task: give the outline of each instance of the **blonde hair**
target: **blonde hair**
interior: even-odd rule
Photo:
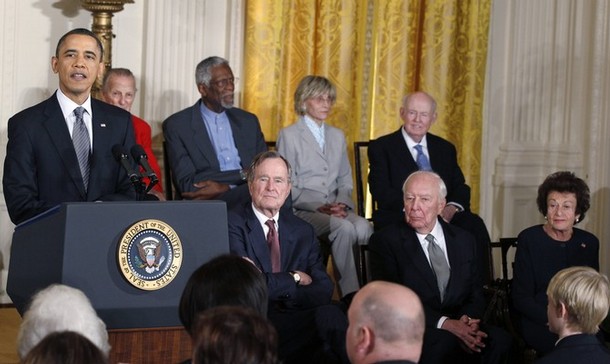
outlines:
[[[304,103],[308,99],[323,95],[328,95],[333,105],[336,100],[336,88],[327,78],[320,76],[308,75],[303,78],[298,85],[294,95],[294,106],[295,112],[299,115],[304,115],[305,113]]]
[[[599,329],[599,325],[608,314],[610,303],[610,284],[608,278],[604,275],[599,273],[592,268],[588,267],[575,266],[561,270],[551,279],[547,289],[547,294],[550,304],[557,306],[563,303],[568,313],[568,325],[571,329],[575,329],[588,334],[595,334]]]

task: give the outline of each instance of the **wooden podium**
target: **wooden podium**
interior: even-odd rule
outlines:
[[[88,296],[101,319],[107,324],[111,347],[111,363],[177,363],[189,358],[191,354],[190,338],[183,328],[178,316],[178,306],[182,291],[192,272],[202,264],[214,257],[229,252],[226,205],[221,201],[177,201],[159,202],[144,201],[136,202],[72,203],[63,204],[17,226],[13,236],[7,291],[19,313],[23,314],[32,295],[37,291],[53,283],[61,283],[80,289]],[[167,246],[170,252],[143,254],[144,250],[152,248],[145,242],[153,239],[159,247]],[[140,266],[149,270],[140,274]],[[126,267],[125,262],[137,262]]]

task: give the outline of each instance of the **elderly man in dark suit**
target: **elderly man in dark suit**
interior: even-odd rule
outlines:
[[[404,125],[395,132],[371,141],[368,150],[370,168],[369,183],[371,194],[376,203],[376,209],[373,213],[373,220],[376,230],[403,219],[401,186],[407,177],[416,170],[432,170],[441,176],[447,187],[447,203],[441,213],[443,219],[472,233],[476,239],[478,252],[477,261],[481,270],[482,283],[487,283],[492,279],[490,270],[489,251],[490,237],[482,219],[470,211],[470,189],[458,164],[456,148],[448,141],[428,132],[437,117],[435,100],[425,92],[415,92],[404,97],[400,115]]]
[[[196,80],[201,99],[194,105],[171,116],[164,121],[163,128],[174,181],[179,194],[184,198],[201,200],[218,199],[226,201],[229,208],[249,199],[245,183],[245,169],[250,163],[255,155],[267,149],[257,116],[233,106],[235,79],[227,60],[219,57],[209,57],[199,63],[196,69]]]
[[[52,70],[59,75],[59,89],[50,98],[15,115],[9,120],[7,153],[4,166],[3,187],[9,214],[13,223],[18,224],[63,202],[111,200],[135,200],[135,193],[125,172],[113,157],[112,147],[118,143],[128,150],[135,144],[130,114],[121,109],[91,98],[90,91],[96,79],[103,71],[103,46],[94,33],[86,29],[78,28],[67,33],[59,40],[55,55],[51,60]]]
[[[331,304],[333,285],[322,263],[313,227],[293,214],[291,209],[281,209],[291,190],[291,172],[289,163],[277,151],[267,151],[256,156],[248,172],[248,186],[252,201],[237,207],[229,212],[229,240],[231,253],[247,258],[265,275],[269,293],[269,317],[278,331],[280,355],[284,363],[344,362],[348,362],[345,346],[346,316],[338,307]]]
[[[373,280],[384,280],[401,284],[410,288],[419,296],[424,308],[426,323],[421,363],[455,363],[477,361],[481,360],[485,363],[499,363],[510,348],[510,336],[501,329],[483,325],[480,320],[484,310],[484,301],[482,287],[479,282],[479,277],[474,238],[466,231],[446,223],[439,216],[445,208],[447,189],[442,179],[435,172],[417,171],[408,177],[403,186],[404,220],[374,233],[369,243],[371,271]]]

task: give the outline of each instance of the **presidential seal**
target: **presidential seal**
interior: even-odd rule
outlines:
[[[169,284],[177,275],[182,263],[182,244],[176,232],[165,222],[153,219],[149,219],[136,222],[127,228],[118,245],[118,263],[121,273],[132,286],[144,290],[158,290]]]

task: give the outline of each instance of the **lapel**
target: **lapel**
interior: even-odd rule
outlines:
[[[325,157],[324,152],[320,147],[313,134],[307,125],[305,121],[301,118],[297,125],[300,134],[303,138],[304,144],[305,147],[310,150],[314,150],[320,157],[326,160],[326,155]],[[324,131],[326,140],[328,141],[327,134],[326,135],[327,129],[325,126]],[[326,145],[325,148],[329,148]]]
[[[412,261],[413,266],[424,279],[430,290],[433,291],[440,301],[440,294],[434,273],[420,243],[415,231],[405,223],[401,225],[404,229],[401,229],[401,239],[399,240],[407,243],[402,244],[403,250],[403,256],[405,256]]]
[[[250,243],[257,262],[263,272],[272,272],[270,254],[263,228],[253,212],[251,204],[248,204],[245,208],[246,224],[248,239],[247,239]],[[283,254],[282,247],[280,238],[280,249],[282,256]],[[284,264],[283,259],[281,264]]]
[[[90,160],[90,176],[88,190],[88,194],[91,196],[97,196],[101,195],[97,190],[102,187],[97,183],[94,182],[104,179],[102,174],[108,173],[108,168],[105,168],[104,163],[106,159],[104,153],[108,153],[107,146],[112,144],[112,123],[105,119],[106,115],[100,102],[92,97],[91,102],[92,111],[93,151]]]
[[[200,109],[202,101],[200,99],[192,108],[192,115],[190,119],[191,123],[191,129],[193,133],[193,144],[197,146],[201,154],[201,158],[207,160],[209,166],[214,169],[220,170],[220,166],[210,137],[204,124]]]
[[[291,232],[293,226],[290,222],[291,211],[285,212],[280,211],[278,224],[279,228],[280,249],[281,257],[281,270],[286,272],[286,268],[293,266],[293,259],[300,255],[295,253],[297,245],[297,236]]]
[[[413,157],[402,134],[402,126],[397,130],[399,131],[394,132],[389,140],[392,146],[389,150],[396,150],[398,155],[403,156],[403,158],[396,159],[399,164],[398,168],[402,170],[409,171],[415,171],[419,169],[416,162]]]
[[[442,227],[446,245],[447,253],[447,257],[451,268],[449,281],[446,289],[445,296],[445,303],[449,300],[454,291],[451,289],[456,287],[454,280],[456,280],[460,274],[457,270],[460,265],[459,243],[456,241],[456,237],[452,229],[450,229],[448,224],[441,218],[439,216],[438,220]]]
[[[67,125],[55,92],[47,101],[44,113],[44,119],[43,124],[67,172],[83,200],[87,200],[87,195],[85,191],[81,174],[73,143]]]
[[[438,137],[428,132],[426,136],[427,140],[427,144],[430,162],[431,167],[432,166],[433,170],[437,171],[439,167],[444,166],[447,162],[447,156],[438,150],[440,144],[436,142],[438,141]]]

